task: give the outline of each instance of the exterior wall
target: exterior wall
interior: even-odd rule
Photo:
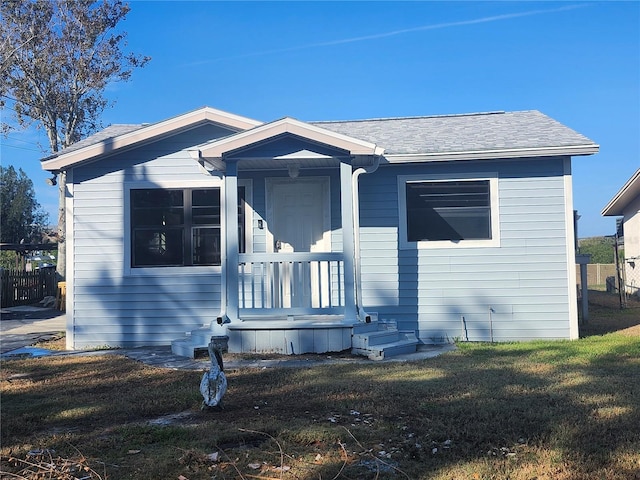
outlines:
[[[638,196],[625,208],[623,222],[624,220],[624,245],[625,267],[625,283],[627,287],[627,292],[633,294],[640,292],[640,196]]]
[[[376,313],[381,320],[396,320],[400,330],[414,331],[424,343],[437,343],[459,338],[473,340],[511,340],[573,337],[571,324],[573,283],[568,267],[573,246],[571,235],[572,200],[567,187],[566,157],[509,161],[439,162],[428,164],[381,166],[377,172],[360,176],[360,215],[363,306],[367,312]],[[69,174],[68,249],[73,252],[68,271],[68,347],[162,345],[214,320],[220,312],[223,289],[221,267],[130,268],[129,195],[130,188],[223,186],[222,178],[210,175],[192,159],[186,149],[229,133],[217,127],[206,126],[97,162],[74,168]],[[452,177],[470,174],[498,176],[500,245],[488,247],[423,249],[399,247],[398,175],[446,175]],[[283,171],[239,171],[239,182],[250,180],[253,217],[252,248],[255,253],[266,252],[266,226],[265,178],[287,174]],[[340,169],[302,169],[301,176],[321,175],[330,177],[332,251],[342,251]]]
[[[575,291],[568,268],[573,243],[566,219],[572,210],[570,192],[565,191],[565,158],[537,158],[512,161],[445,162],[431,164],[383,166],[376,173],[360,177],[361,247],[364,307],[369,312],[377,312],[380,320],[396,320],[400,330],[415,331],[423,343],[438,343],[457,339],[476,341],[494,340],[499,341],[574,337],[571,291]],[[490,247],[421,249],[399,249],[399,226],[398,175],[446,175],[452,178],[469,173],[480,176],[498,173],[500,246]]]
[[[67,342],[69,348],[100,346],[166,345],[187,332],[215,320],[220,311],[221,267],[148,268],[130,269],[129,188],[221,186],[221,179],[211,176],[194,161],[184,149],[230,132],[214,126],[205,126],[101,161],[77,167],[68,173],[69,194],[68,203],[68,249],[70,253],[68,276]]]

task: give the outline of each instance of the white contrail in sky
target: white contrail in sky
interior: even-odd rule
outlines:
[[[441,23],[391,31],[362,36],[315,43],[278,49],[235,55],[227,57],[223,57],[191,63],[189,66],[194,66],[224,60],[234,59],[275,54],[314,48],[366,41],[405,34],[414,32],[439,29],[485,23],[507,20],[516,18],[557,12],[571,10],[588,6],[588,4],[577,4],[575,5],[569,5],[551,9],[533,10],[524,12],[498,15],[468,20]]]

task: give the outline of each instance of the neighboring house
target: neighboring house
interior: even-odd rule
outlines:
[[[624,278],[627,293],[632,294],[640,294],[640,173],[639,168],[629,179],[604,208],[601,213],[604,216],[621,216],[624,241],[624,257],[625,261]]]
[[[67,172],[67,347],[167,345],[173,341],[174,351],[186,355],[206,345],[212,335],[229,335],[229,351],[297,353],[349,350],[377,357],[414,349],[417,343],[440,343],[460,340],[578,339],[571,157],[596,153],[599,145],[537,111],[324,122],[303,122],[290,118],[264,123],[207,107],[154,124],[112,126],[42,161],[44,170]]]

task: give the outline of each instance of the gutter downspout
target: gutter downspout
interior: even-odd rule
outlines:
[[[210,329],[219,335],[227,335],[227,329],[223,325],[230,322],[226,310],[228,285],[226,261],[221,261],[221,288],[220,311],[215,320],[211,321],[209,325]],[[225,176],[224,172],[217,170],[210,170],[205,167],[206,160],[202,155],[201,149],[189,150],[190,156],[197,162],[200,170],[204,175],[217,177],[224,181]],[[221,235],[221,252],[226,252],[226,240],[225,235]],[[221,330],[220,326],[223,326]]]
[[[370,323],[371,317],[364,310],[362,304],[361,267],[360,242],[359,200],[359,185],[358,180],[360,175],[364,173],[368,174],[373,173],[378,169],[380,162],[380,155],[373,154],[373,164],[370,166],[357,168],[352,175],[352,202],[354,230],[354,254],[356,294],[356,311],[358,319],[366,323]]]

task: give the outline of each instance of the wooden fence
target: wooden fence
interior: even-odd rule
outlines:
[[[615,264],[587,264],[587,284],[589,288],[600,289],[604,290],[606,283],[606,277],[616,277],[616,268]],[[580,273],[579,266],[576,265],[576,275],[578,284],[580,284]]]
[[[2,308],[23,305],[29,305],[37,303],[47,296],[55,296],[57,289],[57,276],[55,268],[45,268],[29,272],[0,269],[0,302]]]

